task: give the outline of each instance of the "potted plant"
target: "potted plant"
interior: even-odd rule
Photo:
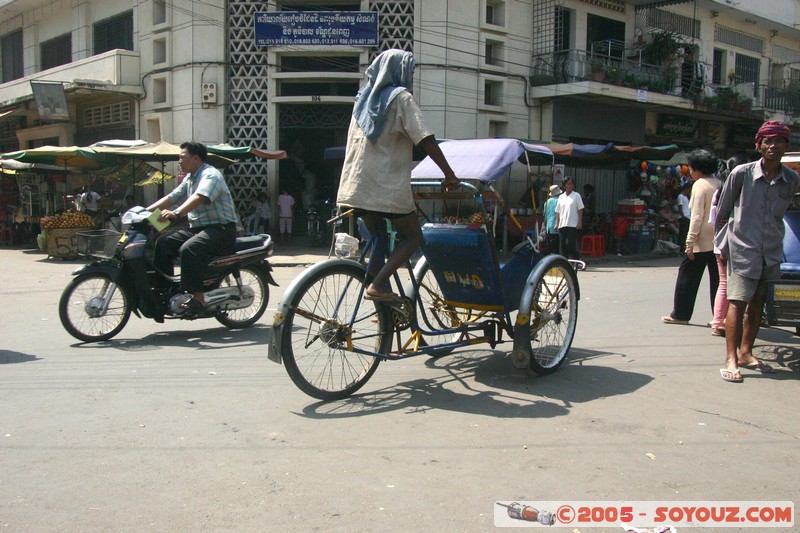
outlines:
[[[661,65],[675,56],[679,50],[684,48],[685,44],[677,35],[674,31],[668,30],[656,30],[652,32],[650,41],[642,50],[642,62],[654,65]]]
[[[612,65],[608,65],[605,71],[605,82],[610,83],[620,86],[622,85],[623,77],[622,71],[618,68]]]
[[[629,72],[623,77],[622,81],[622,85],[626,87],[632,88],[637,87],[637,79],[634,74]]]
[[[720,87],[716,89],[718,108],[725,110],[732,110],[734,106],[738,103],[739,98],[739,94],[730,87]]]
[[[593,58],[589,62],[590,74],[586,77],[592,81],[598,81],[602,82],[605,78],[605,73],[606,67],[605,62],[597,58]]]

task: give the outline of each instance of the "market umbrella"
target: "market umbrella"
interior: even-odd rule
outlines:
[[[97,169],[115,162],[113,155],[99,153],[90,148],[73,146],[62,147],[56,146],[42,146],[42,147],[6,153],[0,157],[27,163],[37,163],[57,166],[66,169],[70,168],[83,170],[90,169]]]
[[[95,171],[95,175],[110,181],[125,182],[131,182],[136,186],[157,185],[175,178],[175,176],[160,170],[145,162],[132,159],[128,159],[119,164]]]

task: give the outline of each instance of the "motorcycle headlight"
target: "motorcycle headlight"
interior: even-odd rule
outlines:
[[[139,206],[135,206],[130,209],[123,214],[121,218],[122,224],[129,225],[138,222],[140,222],[150,216],[151,212],[143,207]]]

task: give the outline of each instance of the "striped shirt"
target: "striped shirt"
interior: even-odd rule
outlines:
[[[779,264],[782,259],[784,230],[783,216],[798,188],[799,174],[784,166],[772,182],[767,181],[759,161],[737,166],[725,182],[720,192],[717,209],[715,245],[729,258],[732,271],[745,278],[760,279],[763,268]],[[741,190],[737,193],[737,182],[741,183]],[[726,231],[721,231],[722,227],[726,227]]]
[[[187,176],[181,184],[168,195],[173,205],[178,205],[196,193],[207,198],[208,200],[187,214],[190,228],[229,223],[238,223],[238,218],[231,194],[222,175],[216,168],[204,163],[195,173]]]

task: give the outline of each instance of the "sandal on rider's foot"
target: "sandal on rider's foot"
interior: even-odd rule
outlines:
[[[179,306],[187,313],[196,315],[203,312],[205,308],[204,304],[195,298],[193,297]]]
[[[758,371],[763,374],[770,374],[775,373],[775,369],[768,364],[758,359],[754,363],[746,364],[740,364],[737,366],[753,370]]]
[[[686,320],[682,320],[676,319],[670,315],[666,315],[666,316],[661,317],[662,322],[670,324],[688,325],[690,321]]]
[[[402,298],[398,295],[394,293],[390,292],[384,292],[380,293],[372,294],[364,293],[364,299],[372,301],[393,303],[402,301]]]

